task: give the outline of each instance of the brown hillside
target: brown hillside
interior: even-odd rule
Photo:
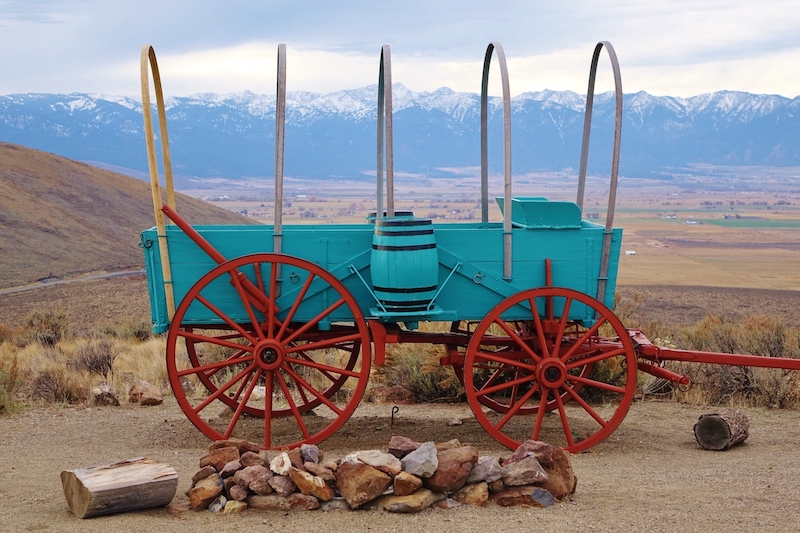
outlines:
[[[61,277],[101,270],[115,270],[143,267],[143,257],[138,245],[140,231],[155,225],[149,183],[47,153],[7,143],[0,144],[0,265],[0,288],[22,285],[50,275]],[[251,223],[246,218],[179,194],[177,209],[192,224],[234,224]]]

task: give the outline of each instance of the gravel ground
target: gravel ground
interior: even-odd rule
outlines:
[[[59,472],[143,455],[173,465],[179,473],[179,493],[185,491],[208,442],[188,421],[171,398],[162,406],[147,408],[130,406],[98,408],[46,407],[0,418],[0,531],[88,532],[131,531],[138,533],[205,530],[248,531],[254,530],[293,531],[464,531],[650,531],[797,531],[800,484],[800,413],[795,411],[746,409],[751,425],[750,437],[745,443],[725,452],[702,451],[693,440],[692,428],[699,415],[714,409],[647,400],[635,403],[619,429],[607,441],[572,459],[579,485],[572,501],[559,503],[548,509],[462,506],[451,510],[431,509],[415,515],[395,515],[374,511],[270,513],[256,512],[230,517],[190,511],[174,517],[163,508],[84,520],[73,517],[62,494]],[[401,407],[391,427],[389,405],[363,404],[343,429],[319,447],[330,457],[341,457],[351,450],[384,448],[393,434],[402,434],[418,440],[444,441],[454,437],[478,447],[482,454],[506,455],[510,453],[495,443],[474,420],[466,404],[431,404]],[[463,419],[462,426],[448,426],[451,418]]]

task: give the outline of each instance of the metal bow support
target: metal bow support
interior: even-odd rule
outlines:
[[[504,157],[504,210],[503,233],[503,277],[507,282],[512,279],[511,198],[512,193],[511,146],[511,102],[507,62],[502,46],[497,42],[493,42],[488,45],[485,56],[482,79],[481,100],[481,211],[482,223],[486,224],[488,220],[488,90],[489,72],[493,52],[497,51],[497,57],[500,69],[502,88],[504,133],[503,137]]]
[[[579,173],[579,179],[576,203],[582,211],[583,207],[591,129],[591,125],[596,78],[599,56],[603,47],[607,50],[612,67],[615,85],[615,122],[609,195],[600,269],[598,280],[597,300],[604,301],[608,275],[609,263],[619,168],[623,104],[623,95],[620,69],[618,60],[613,46],[608,41],[600,41],[595,47],[591,63],[587,93],[584,126]]]

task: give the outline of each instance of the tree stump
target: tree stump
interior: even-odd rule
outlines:
[[[140,457],[114,463],[61,472],[61,478],[64,495],[71,510],[79,519],[133,510],[164,506],[170,503],[177,489],[178,475],[174,468],[169,465],[146,458]]]
[[[749,435],[749,421],[744,413],[736,409],[730,408],[724,408],[714,413],[701,415],[694,427],[694,434],[698,443],[703,449],[712,450],[724,450],[745,441]]]

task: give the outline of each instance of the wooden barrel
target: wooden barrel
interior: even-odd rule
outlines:
[[[389,219],[382,219],[375,221],[371,258],[371,278],[375,295],[387,311],[400,312],[416,312],[425,311],[436,293],[438,281],[438,256],[432,223],[430,219],[396,217]]]
[[[394,211],[394,218],[414,218],[414,212],[409,210],[404,211]],[[366,218],[366,223],[374,223],[377,217],[377,212],[369,212]],[[386,218],[388,212],[384,211],[383,218]]]

